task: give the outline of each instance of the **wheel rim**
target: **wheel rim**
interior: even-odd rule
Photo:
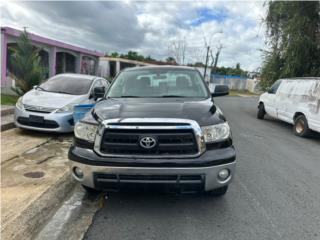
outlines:
[[[303,132],[305,127],[305,125],[304,121],[300,120],[298,120],[296,124],[296,130],[298,134],[299,132],[299,134]]]

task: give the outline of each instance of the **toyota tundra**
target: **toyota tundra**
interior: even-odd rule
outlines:
[[[214,101],[214,97],[226,95],[230,92],[226,85],[217,85],[210,91],[199,71],[192,67],[164,66],[148,66],[124,69],[119,73],[106,93],[91,111],[86,114],[84,118],[75,125],[74,134],[74,142],[69,151],[71,170],[73,177],[83,185],[86,190],[101,190],[114,191],[130,186],[163,186],[167,189],[177,190],[183,192],[198,191],[207,192],[219,197],[225,194],[234,175],[236,162],[236,155],[232,140],[230,128],[227,121],[222,112]]]

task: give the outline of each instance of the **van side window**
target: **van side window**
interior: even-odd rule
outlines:
[[[271,87],[269,91],[267,92],[271,94],[276,94],[277,91],[282,81],[281,80],[277,80]]]

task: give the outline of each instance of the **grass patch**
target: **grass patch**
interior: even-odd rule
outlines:
[[[230,96],[237,96],[241,95],[254,96],[258,96],[261,94],[249,92],[248,90],[230,90],[229,93]]]
[[[18,96],[14,96],[10,95],[1,94],[1,105],[15,105],[16,102],[19,97]]]

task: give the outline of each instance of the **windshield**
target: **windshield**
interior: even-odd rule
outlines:
[[[198,71],[192,70],[184,70],[160,69],[142,69],[140,70],[131,70],[123,72],[116,78],[114,83],[111,87],[107,94],[107,97],[119,98],[122,97],[182,97],[203,98],[207,98],[209,95],[206,87]]]
[[[62,93],[74,95],[82,95],[87,94],[90,88],[92,81],[92,79],[85,78],[77,76],[76,77],[68,76],[56,76],[54,77],[49,79],[38,87],[38,89],[45,91],[52,92]]]

